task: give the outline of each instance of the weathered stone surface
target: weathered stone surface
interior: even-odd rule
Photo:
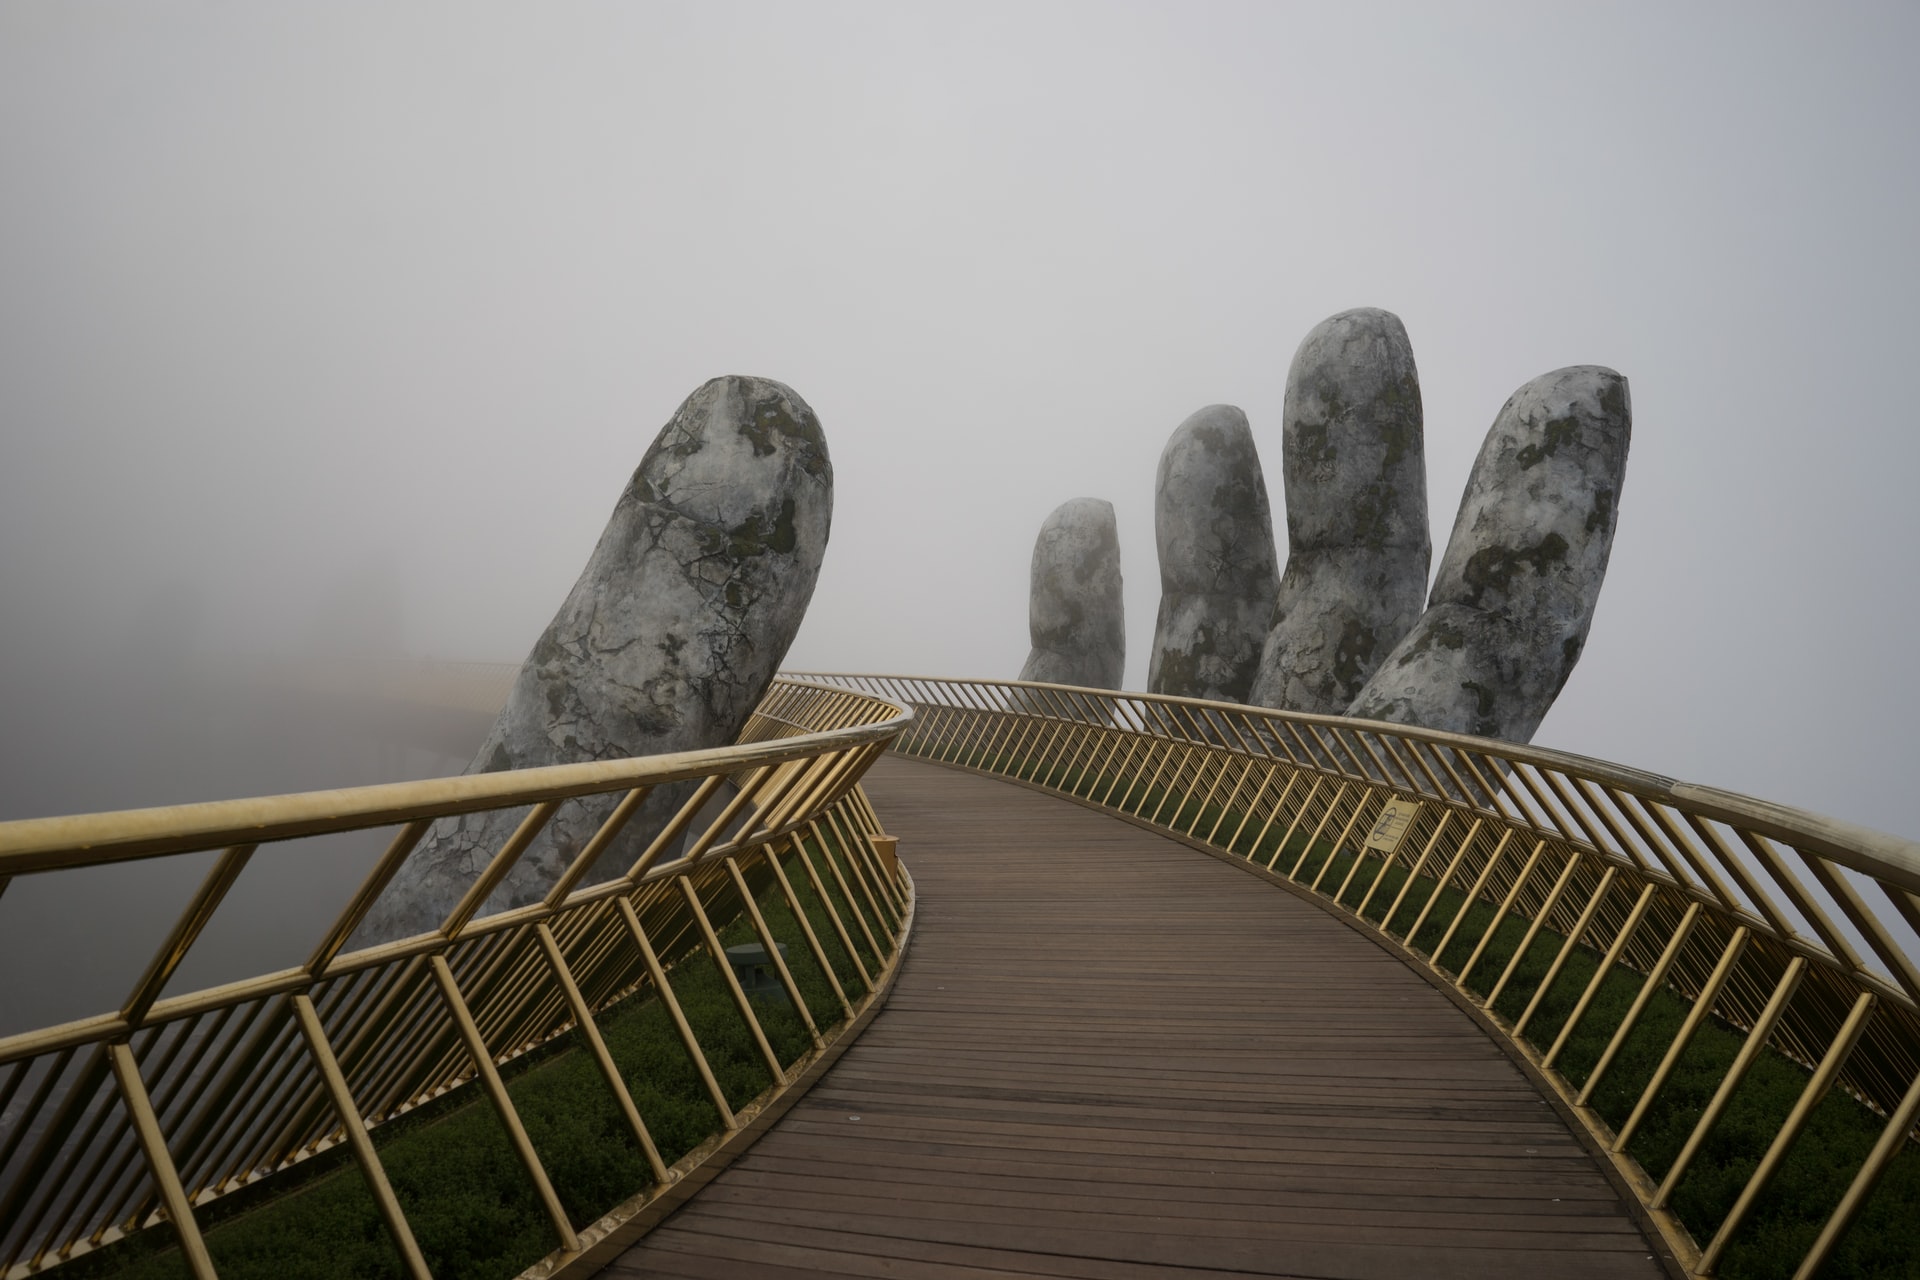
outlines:
[[[1527,382],[1501,409],[1478,456],[1426,612],[1347,710],[1353,715],[1527,743],[1566,682],[1584,646],[1610,555],[1630,441],[1631,415],[1627,380],[1609,368],[1576,365]]]
[[[1119,546],[1114,508],[1108,501],[1082,497],[1063,503],[1045,519],[1036,541],[1031,566],[1030,619],[1031,651],[1018,679],[1117,690],[1123,677],[1125,645]]]
[[[1410,343],[1400,319],[1385,310],[1365,308],[1340,313],[1317,325],[1301,343],[1290,369],[1285,396],[1283,450],[1289,554],[1251,698],[1256,705],[1327,714],[1343,712],[1420,613],[1431,557],[1426,502],[1421,396]]]
[[[821,426],[811,409],[792,389],[771,380],[733,375],[711,380],[687,398],[656,438],[627,485],[579,580],[521,668],[508,701],[468,773],[715,747],[732,742],[761,698],[803,619],[828,541],[833,474]],[[441,821],[416,850],[359,933],[373,942],[436,928],[513,830],[520,814],[504,813]],[[569,802],[488,904],[495,909],[536,901],[583,846],[618,797]],[[623,873],[691,789],[682,784],[656,790],[587,880]]]
[[[1211,405],[1189,416],[1173,433],[1161,456],[1156,479],[1155,524],[1162,593],[1148,675],[1149,692],[1244,703],[1252,687],[1272,617],[1278,576],[1268,497],[1254,439],[1243,411],[1231,405]]]

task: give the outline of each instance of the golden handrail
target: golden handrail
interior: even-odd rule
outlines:
[[[1010,681],[809,673],[807,678],[883,696],[917,712],[893,748],[899,753],[1007,778],[1110,812],[1242,865],[1311,899],[1395,949],[1483,1023],[1590,1138],[1689,1272],[1710,1274],[1824,1091],[1835,1083],[1887,1119],[1881,1136],[1799,1265],[1798,1277],[1813,1276],[1894,1155],[1911,1140],[1920,1104],[1920,844],[1734,793],[1561,752],[1393,724],[1169,697]],[[1765,1046],[1811,1071],[1805,1091],[1714,1237],[1701,1247],[1667,1205],[1740,1078]],[[1656,1186],[1625,1148],[1708,1012],[1747,1032],[1747,1042],[1662,1183]],[[1658,987],[1695,1004],[1619,1133],[1588,1103]],[[1648,978],[1583,1085],[1569,1080],[1555,1063],[1616,963]],[[1525,1030],[1578,944],[1603,957],[1552,1043],[1535,1046]],[[1511,1018],[1492,1007],[1544,931],[1566,939],[1524,1011]],[[1525,934],[1484,997],[1468,985],[1502,922],[1524,922]],[[1417,945],[1448,892],[1464,895],[1429,951]],[[1397,867],[1403,884],[1377,921],[1375,895]],[[1477,902],[1492,909],[1476,939],[1461,928]]]
[[[912,922],[912,880],[873,848],[881,826],[857,785],[867,766],[913,718],[892,701],[836,686],[778,678],[735,745],[712,750],[293,795],[0,824],[0,891],[13,877],[210,850],[224,851],[119,1009],[0,1040],[0,1276],[32,1275],[168,1218],[196,1277],[215,1274],[193,1208],[345,1142],[359,1165],[410,1275],[427,1268],[366,1131],[473,1079],[482,1083],[549,1214],[560,1247],[533,1270],[544,1275],[590,1271],[691,1192],[703,1163],[750,1140],[775,1099],[812,1080],[879,1008]],[[304,836],[398,826],[386,853],[301,966],[195,992],[166,996],[167,985],[260,845]],[[567,1220],[495,1067],[578,1029],[652,1165],[655,1182],[582,1231]],[[670,1168],[664,1165],[593,1024],[593,1015],[647,986],[671,1009],[688,1055],[708,1081],[726,1130]],[[753,923],[792,994],[797,991],[753,897],[778,888],[847,1015],[835,1028],[808,1026],[813,1045],[796,1063],[780,1064],[720,949],[713,907]],[[413,848],[440,819],[534,806],[439,930],[349,951],[348,941]],[[694,950],[711,954],[772,1068],[773,1088],[741,1110],[729,1108],[665,979],[668,967]],[[541,901],[488,912],[483,904],[567,800],[620,796]],[[593,863],[656,787],[699,782],[624,875],[578,887]],[[842,991],[781,859],[803,870],[835,932],[861,931],[880,967],[871,972],[848,944],[865,991]],[[818,878],[809,845],[840,883],[850,871],[861,891],[834,896]]]

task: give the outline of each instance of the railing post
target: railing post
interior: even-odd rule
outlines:
[[[579,1252],[579,1240],[518,1116],[488,1049],[461,994],[457,983],[443,956],[436,953],[430,957],[429,966],[462,1039],[519,1159],[532,1181],[566,1252]]]
[[[165,1209],[179,1237],[182,1254],[196,1280],[217,1280],[217,1275],[179,1175],[129,1045],[123,1042],[108,1045],[106,1053],[126,1108]]]
[[[430,1271],[370,1138],[310,996],[303,992],[292,996],[292,1006],[305,1042],[320,1072],[351,1149],[372,1194],[382,1218],[410,1276],[417,1280],[431,1280]]]

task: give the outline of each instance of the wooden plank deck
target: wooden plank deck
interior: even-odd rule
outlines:
[[[1096,1277],[1106,1280],[1243,1275],[1308,1277],[1663,1276],[1652,1250],[1598,1167],[1500,1049],[1459,1010],[1398,960],[1308,903],[1199,853],[1085,808],[1008,784],[889,757],[869,774],[868,791],[919,885],[916,933],[889,1006],[824,1079],[744,1157],[604,1273],[607,1277]]]

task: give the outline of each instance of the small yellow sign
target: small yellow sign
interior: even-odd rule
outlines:
[[[1364,847],[1387,854],[1395,852],[1419,815],[1420,806],[1417,801],[1396,799],[1387,802],[1373,824],[1364,842]]]

